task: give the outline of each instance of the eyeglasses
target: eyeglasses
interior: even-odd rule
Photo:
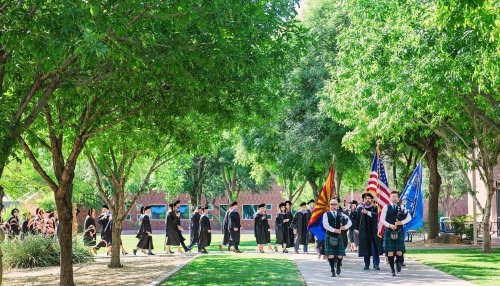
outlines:
[[[339,205],[336,203],[332,203],[329,205]]]

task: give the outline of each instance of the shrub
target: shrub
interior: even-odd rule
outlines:
[[[48,238],[38,235],[28,235],[22,240],[6,240],[2,243],[3,259],[4,264],[12,268],[27,268],[36,267],[55,266],[60,265],[60,250],[58,242],[50,238]],[[77,240],[73,240],[73,263],[81,263],[91,261],[93,260],[93,256],[83,244],[83,243]]]
[[[452,227],[457,230],[457,231],[460,235],[461,239],[464,234],[468,239],[472,239],[473,233],[472,220],[472,216],[468,215],[462,215],[460,216],[452,217],[451,219]]]

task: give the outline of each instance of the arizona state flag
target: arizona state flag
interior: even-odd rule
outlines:
[[[322,217],[324,213],[329,210],[329,203],[332,198],[336,194],[334,176],[334,164],[332,164],[329,174],[320,194],[308,225],[308,230],[316,236],[319,240],[323,240],[325,235],[326,231],[322,223]]]

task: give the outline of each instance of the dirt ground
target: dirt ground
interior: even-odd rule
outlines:
[[[174,255],[170,256],[164,255],[149,256],[141,255],[136,256],[128,255],[122,258],[123,268],[107,268],[110,258],[97,256],[95,262],[84,264],[78,264],[74,265],[74,280],[76,285],[148,285],[175,268],[188,262],[193,255]],[[6,270],[4,274],[3,285],[8,286],[27,286],[42,285],[44,286],[59,285],[59,266],[55,267],[49,267],[26,269],[14,269]]]

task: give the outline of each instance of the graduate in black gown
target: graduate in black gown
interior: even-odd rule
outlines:
[[[288,231],[288,235],[285,234],[285,236],[287,236],[286,240],[287,244],[286,246],[287,248],[295,246],[294,245],[294,243],[295,237],[293,229],[291,226],[293,219],[292,205],[291,201],[285,201],[286,209],[286,217],[285,221],[287,222],[286,228]]]
[[[380,246],[380,239],[378,236],[378,207],[373,204],[373,195],[367,192],[362,195],[363,203],[356,208],[357,218],[355,225],[354,223],[354,228],[359,231],[358,252],[358,257],[364,257],[364,270],[369,270],[370,266],[370,257],[373,257],[373,267],[375,270],[379,270],[380,260],[379,256],[382,254],[382,250]]]
[[[186,240],[183,235],[182,233],[184,229],[183,228],[181,225],[180,212],[179,210],[180,204],[181,203],[178,199],[174,204],[176,207],[177,226],[177,230],[179,238],[179,241],[184,250],[184,252],[190,252],[191,248],[191,247],[186,246],[185,242]],[[181,249],[178,249],[178,253],[183,253],[179,250]]]
[[[199,242],[199,237],[200,219],[203,212],[202,207],[203,206],[199,206],[195,209],[197,210],[192,214],[191,218],[190,233],[190,243],[189,248],[192,248],[196,243],[197,245],[198,253],[201,250]]]
[[[199,243],[201,251],[201,253],[207,254],[208,253],[206,249],[206,247],[210,246],[211,240],[211,231],[210,220],[208,216],[208,207],[203,207],[202,209],[201,207],[202,213],[201,217],[200,215],[199,232]]]
[[[178,218],[176,214],[177,210],[177,206],[173,204],[169,204],[169,212],[167,213],[166,234],[167,239],[166,240],[166,246],[167,250],[166,252],[167,254],[171,254],[175,253],[171,251],[171,246],[175,246],[179,247],[180,243],[179,231],[178,226],[178,221],[177,223]],[[180,252],[180,249],[177,250]]]
[[[258,248],[259,252],[264,253],[263,249],[265,244],[269,243],[269,239],[268,234],[270,228],[267,215],[265,212],[266,208],[266,204],[261,204],[258,206],[258,210],[254,217],[254,235],[256,239],[256,243],[258,244]]]
[[[231,210],[232,212],[232,208],[229,204],[223,220],[222,226],[223,240],[221,244],[219,244],[219,249],[222,253],[223,246],[227,246],[228,251],[231,251],[230,236],[230,232],[228,227],[229,223],[229,217]]]
[[[240,215],[237,210],[238,205],[239,204],[235,201],[230,204],[232,208],[232,210],[229,215],[229,219],[228,228],[230,232],[230,243],[235,247],[234,252],[237,253],[241,253],[243,252],[239,250],[240,237],[241,225],[241,220]]]
[[[110,213],[109,208],[106,204],[102,206],[102,211],[99,217],[98,218],[98,222],[101,227],[101,239],[99,243],[93,248],[94,254],[98,250],[103,247],[110,247],[111,233],[112,235],[110,224]],[[108,249],[108,253],[109,255],[109,251]]]
[[[149,255],[154,255],[151,250],[154,249],[153,245],[152,234],[152,230],[150,222],[151,210],[151,206],[148,206],[144,208],[144,215],[142,219],[141,227],[139,232],[138,235],[140,235],[140,239],[135,249],[133,249],[133,254],[136,255],[137,251],[140,250],[144,253],[148,254]]]
[[[285,229],[286,223],[285,224],[286,214],[286,207],[285,203],[280,203],[278,207],[278,212],[276,216],[275,225],[275,232],[276,240],[275,251],[278,252],[278,246],[276,245],[281,245],[283,253],[284,253],[288,252],[286,248],[287,243],[285,239],[287,237],[286,234],[288,233],[288,229]]]
[[[85,247],[86,246],[92,247],[91,250],[96,254],[94,246],[96,245],[96,220],[95,222],[96,213],[95,209],[91,208],[90,208],[84,222],[83,235],[83,239]]]
[[[307,226],[309,222],[310,218],[310,214],[306,209],[306,203],[302,202],[300,205],[300,210],[295,213],[292,223],[293,232],[296,235],[294,245],[295,253],[299,253],[298,252],[299,245],[303,245],[303,250],[305,254],[307,254],[308,248],[308,244],[309,240]]]

